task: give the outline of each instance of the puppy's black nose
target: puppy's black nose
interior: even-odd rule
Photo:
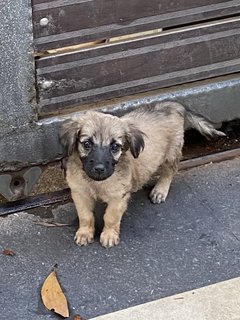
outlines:
[[[104,165],[102,164],[98,164],[94,166],[94,171],[95,173],[100,175],[104,173],[106,170]]]

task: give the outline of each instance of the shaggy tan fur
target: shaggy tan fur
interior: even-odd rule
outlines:
[[[84,115],[73,118],[71,122],[64,125],[61,135],[63,143],[68,150],[68,159],[66,169],[66,177],[78,213],[80,225],[74,239],[78,245],[86,245],[94,240],[94,217],[93,213],[95,202],[99,200],[108,204],[104,217],[104,228],[100,237],[101,244],[105,247],[109,247],[119,244],[120,224],[123,213],[126,211],[130,194],[137,191],[147,184],[155,185],[150,193],[150,197],[153,203],[164,202],[168,194],[172,179],[177,170],[178,164],[181,156],[184,139],[184,131],[186,127],[195,127],[203,134],[207,136],[220,135],[225,135],[216,130],[204,119],[193,114],[186,110],[181,104],[173,102],[164,102],[153,107],[139,108],[125,115],[121,118],[114,116],[93,111],[87,111]],[[113,157],[117,162],[114,172],[110,177],[102,181],[95,181],[88,177],[84,170],[80,158],[85,156],[86,150],[81,146],[85,138],[91,138],[95,144],[108,146],[114,138],[122,147]]]

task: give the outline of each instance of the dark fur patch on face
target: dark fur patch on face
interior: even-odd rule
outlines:
[[[80,158],[83,165],[83,169],[88,176],[90,178],[96,181],[100,181],[104,180],[108,178],[113,174],[115,165],[116,165],[116,161],[111,151],[111,146],[101,146],[97,145],[92,142],[90,147],[88,147],[87,153],[83,156],[82,157],[80,153]],[[86,141],[82,143],[86,143]]]

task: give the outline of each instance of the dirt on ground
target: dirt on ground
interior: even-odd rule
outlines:
[[[219,130],[224,132],[226,135],[226,137],[219,138],[207,141],[200,133],[195,130],[189,130],[185,135],[185,144],[183,150],[183,158],[184,160],[202,156],[224,151],[233,149],[240,148],[240,120],[235,120],[230,122],[224,123]]]

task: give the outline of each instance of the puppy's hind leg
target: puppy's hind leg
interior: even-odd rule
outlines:
[[[152,203],[157,204],[164,202],[168,194],[172,180],[176,172],[177,172],[178,160],[177,160],[173,162],[165,161],[161,166],[161,176],[152,190],[149,196],[152,202]]]
[[[93,242],[94,238],[94,228],[95,230],[94,221],[94,214],[93,216],[94,203],[95,203],[93,199],[89,197],[85,196],[80,193],[76,192],[72,192],[72,198],[76,207],[79,219],[79,228],[76,233],[74,239],[76,243],[77,244],[81,246]]]

